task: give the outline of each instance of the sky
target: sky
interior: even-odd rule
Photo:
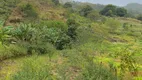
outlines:
[[[75,1],[88,2],[93,3],[106,4],[113,4],[119,6],[124,6],[128,4],[129,3],[138,3],[142,4],[142,0],[75,0]]]

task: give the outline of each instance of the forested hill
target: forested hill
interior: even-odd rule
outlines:
[[[61,0],[63,1],[55,0],[0,0],[0,80],[142,80],[142,16],[134,17],[132,12],[130,16],[129,11],[123,7],[119,7],[111,4],[107,5],[94,4],[90,3],[76,2],[69,2],[72,0]]]
[[[142,14],[142,4],[136,3],[129,3],[131,4],[127,4],[125,7],[129,12],[137,15]]]

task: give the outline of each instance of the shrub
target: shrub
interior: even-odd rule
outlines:
[[[66,48],[71,46],[70,43],[71,42],[70,37],[65,34],[62,34],[57,40],[55,44],[56,48],[57,49],[62,50]]]
[[[38,28],[43,32],[40,34],[45,35],[41,38],[44,39],[46,39],[44,40],[54,45],[56,48],[57,49],[61,50],[67,47],[70,47],[70,41],[71,41],[70,37],[66,34],[68,31],[68,29],[67,24],[69,24],[69,23],[65,24],[64,22],[58,21],[43,21],[37,26],[41,26]]]
[[[36,9],[33,7],[34,6],[28,3],[24,4],[23,4],[19,6],[21,10],[24,14],[25,17],[35,18],[39,17],[38,16]]]
[[[71,39],[76,40],[77,34],[76,30],[77,30],[78,25],[74,19],[68,19],[67,22],[68,26],[68,30],[67,35],[71,37],[69,38],[73,38]]]

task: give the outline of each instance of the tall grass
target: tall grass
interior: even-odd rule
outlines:
[[[20,71],[16,73],[16,74],[12,76],[10,80],[52,80],[52,78],[53,80],[52,75],[50,71],[50,68],[48,63],[44,63],[46,62],[41,59],[41,60],[35,58],[39,58],[37,57],[33,57],[33,58],[25,60],[23,63],[23,66]]]

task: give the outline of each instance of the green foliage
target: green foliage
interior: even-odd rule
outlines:
[[[9,26],[5,27],[1,26],[0,29],[1,29],[0,32],[0,40],[3,45],[5,45],[9,44],[11,36],[9,35],[11,30],[13,30],[13,27],[9,27],[11,26],[7,27]]]
[[[72,8],[72,6],[71,2],[67,2],[64,4],[64,8]]]
[[[127,10],[124,8],[117,8],[116,10],[117,16],[124,17],[126,14],[127,16]]]
[[[93,11],[91,12],[86,16],[92,20],[96,21],[101,19],[101,17],[98,11]]]
[[[79,12],[81,16],[85,16],[85,17],[94,9],[90,6],[89,5],[85,6],[85,7],[80,10],[82,11],[79,11]]]
[[[13,37],[14,37],[18,40],[25,41],[30,41],[28,42],[32,41],[32,36],[34,36],[35,30],[36,29],[32,28],[32,24],[24,24],[23,23],[19,24],[19,25],[15,30],[11,32]]]
[[[57,40],[55,44],[56,48],[56,49],[61,50],[62,50],[68,47],[70,48],[71,46],[70,41],[71,43],[71,41],[70,37],[65,34],[62,34]]]
[[[68,26],[68,30],[67,35],[71,37],[69,38],[73,38],[71,39],[76,40],[77,34],[76,30],[77,30],[78,25],[74,19],[68,19],[67,22]]]
[[[55,28],[49,28],[45,26],[46,27],[43,27],[39,30],[42,31],[40,35],[42,39],[45,39],[41,41],[46,42],[48,42],[54,45],[56,48],[57,49],[61,50],[69,46],[70,44],[70,38],[67,34],[66,36],[66,32],[59,30],[61,29]]]
[[[116,58],[120,59],[120,65],[116,67],[118,68],[116,68],[118,72],[118,70],[121,72],[116,74],[121,77],[123,80],[123,76],[124,76],[126,72],[134,73],[131,75],[136,76],[138,75],[138,67],[135,57],[136,54],[140,52],[140,51],[139,47],[138,49],[133,49],[132,51],[132,47],[131,49],[130,45],[126,46],[125,48],[121,48],[121,51],[118,51],[113,54],[110,54],[114,56],[114,58]]]
[[[110,4],[108,5],[104,8],[104,9],[100,11],[100,14],[107,16],[112,16],[116,15],[116,6]]]
[[[21,10],[24,14],[24,17],[37,18],[38,16],[36,9],[33,7],[34,6],[29,3],[24,3],[26,4],[22,4],[19,6]]]
[[[16,43],[17,44],[26,48],[27,48],[27,52],[28,54],[32,54],[32,51],[35,51],[39,53],[39,54],[43,54],[52,52],[53,49],[51,45],[47,42],[48,43],[43,43],[48,40],[47,39],[46,37],[45,37],[47,33],[43,32],[45,31],[42,32],[38,31],[40,30],[33,27],[35,25],[29,24],[20,24],[19,27],[16,28],[15,31],[13,31],[11,32],[14,39],[15,37],[16,41],[15,39]],[[46,30],[45,27],[44,30]]]
[[[64,4],[64,9],[63,7],[57,8],[50,3],[54,3],[58,5],[60,0],[35,0],[35,3],[31,4],[26,1],[26,5],[23,0],[20,6],[20,10],[24,13],[24,17],[20,14],[21,17],[27,18],[34,18],[34,19],[38,17],[37,11],[36,11],[35,7],[41,9],[45,7],[45,6],[49,6],[49,11],[47,14],[54,16],[54,14],[52,15],[53,10],[55,7],[55,12],[59,13],[59,17],[63,21],[53,20],[43,20],[39,19],[38,22],[30,24],[13,24],[17,27],[7,26],[3,27],[4,21],[0,22],[0,44],[0,60],[8,59],[12,57],[16,57],[28,55],[32,55],[27,57],[33,60],[28,60],[24,57],[26,60],[20,69],[11,74],[11,73],[4,71],[10,75],[12,80],[71,80],[118,80],[124,76],[128,72],[137,74],[138,68],[136,61],[135,62],[136,55],[140,55],[141,51],[136,52],[135,48],[141,47],[141,42],[140,40],[142,31],[141,30],[141,26],[140,21],[135,20],[126,18],[121,18],[117,17],[115,18],[105,17],[110,16],[112,17],[116,15],[122,17],[126,15],[124,8],[117,8],[116,6],[110,5],[106,6],[102,12],[104,16],[100,15],[99,12],[94,10],[97,7],[92,7],[95,5],[88,3],[82,3],[76,2],[70,3],[68,2]],[[134,48],[126,49],[122,49],[127,47],[126,45],[132,43],[136,44]],[[76,11],[80,11],[80,15],[77,13],[69,11],[70,9],[74,9]],[[68,14],[65,18],[65,13],[61,11],[68,11]],[[38,54],[34,59],[32,54]],[[3,11],[2,14],[7,13],[7,11]],[[12,6],[12,2],[9,6],[13,7],[17,6]],[[49,56],[44,55],[38,55],[40,54],[46,54]],[[58,12],[57,9],[61,9],[62,10]],[[134,27],[129,25],[137,25]],[[12,64],[22,63],[20,62],[14,63]],[[57,51],[56,55],[52,55],[56,53],[54,52]],[[41,3],[44,5],[40,7]],[[88,4],[90,6],[83,6]],[[33,5],[37,3],[39,5]],[[6,64],[6,70],[7,68],[7,62]],[[0,73],[3,68],[3,65]],[[30,22],[26,20],[28,23]],[[5,0],[3,1],[9,1]],[[5,45],[8,44],[8,46]]]
[[[46,26],[48,27],[46,28],[52,28],[59,29],[63,31],[67,31],[68,26],[67,25],[67,24],[61,21],[54,20],[50,20],[48,21],[40,21],[42,22],[38,25],[39,27]]]
[[[39,24],[40,27],[39,27],[42,32],[43,32],[42,35],[44,35],[42,38],[54,45],[56,48],[57,49],[61,50],[69,46],[70,46],[71,39],[70,38],[66,33],[68,32],[68,29],[67,24],[64,23],[60,21],[44,21],[46,22],[41,22],[40,26]],[[41,27],[42,26],[44,27]]]
[[[66,25],[57,21],[58,22],[53,21],[48,21],[50,22],[47,22],[41,25],[46,25],[44,26],[37,27],[40,25],[36,25],[28,24],[29,25],[24,24],[18,25],[20,26],[16,28],[15,31],[12,31],[12,35],[16,40],[17,43],[26,47],[28,50],[27,52],[31,55],[33,50],[37,52],[42,54],[46,53],[50,53],[50,50],[52,53],[52,46],[50,44],[54,45],[56,48],[57,49],[61,50],[68,46],[70,43],[70,38],[67,34],[66,36],[66,29],[65,31]],[[55,24],[53,23],[55,22]],[[51,46],[48,46],[49,45]]]
[[[141,21],[142,21],[142,15],[140,15],[136,18]]]
[[[53,1],[55,5],[59,5],[60,4],[59,0],[52,0],[52,3]]]
[[[107,16],[113,17],[114,15],[112,11],[113,10],[110,10],[104,15]]]
[[[115,6],[110,4],[108,5],[104,8],[104,9],[100,11],[100,14],[107,16],[114,17],[112,16],[116,16],[125,17],[123,16],[127,15],[127,10],[124,8],[120,8],[122,7],[118,8]]]
[[[6,19],[8,18],[12,11],[12,9],[16,7],[17,3],[19,3],[19,0],[0,0],[1,4],[0,5],[0,18],[5,20]]]

